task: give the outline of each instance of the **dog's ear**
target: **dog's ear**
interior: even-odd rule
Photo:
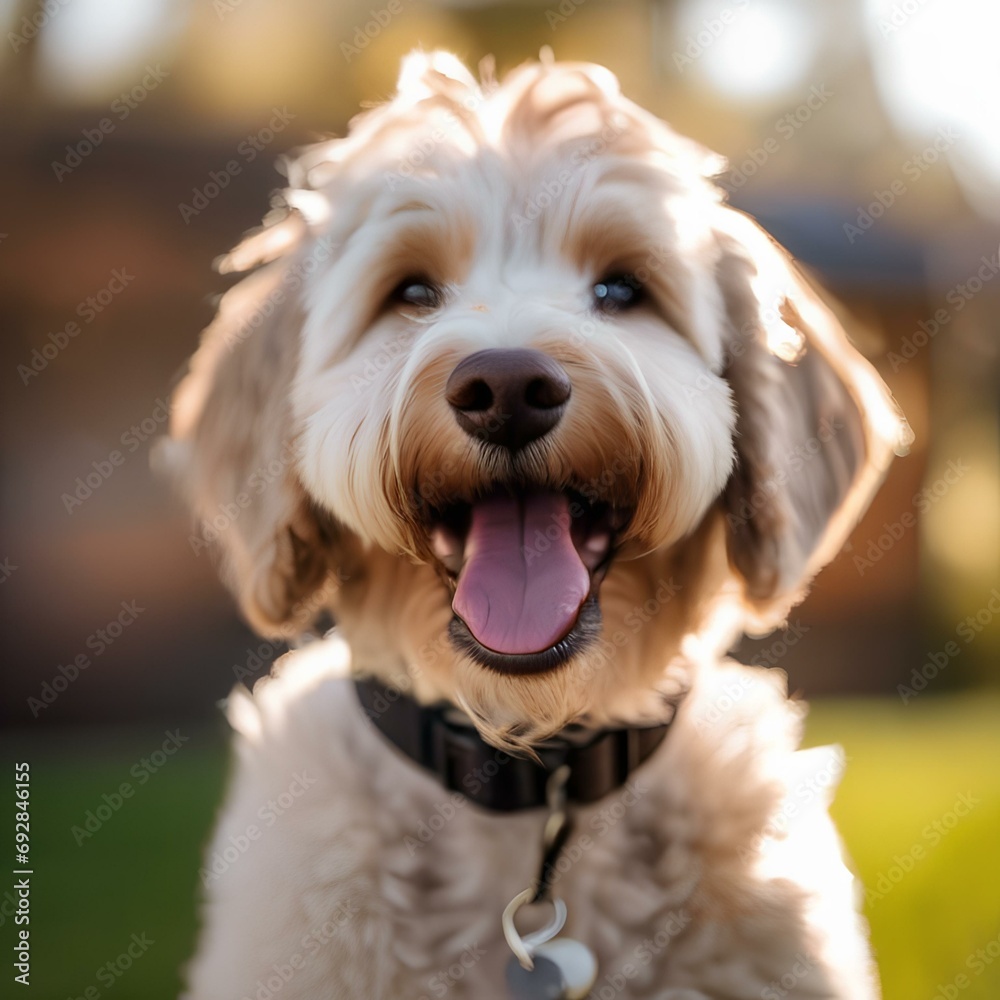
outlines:
[[[724,374],[731,386],[737,411],[736,465],[724,493],[730,562],[743,580],[751,627],[764,630],[778,623],[803,593],[814,574],[837,554],[871,499],[894,453],[903,453],[913,436],[880,377],[849,341],[836,317],[821,301],[784,252],[751,219],[723,207],[724,221],[716,232],[721,251],[716,270],[726,309],[727,333]]]
[[[190,541],[196,553],[212,545],[222,551],[224,575],[250,624],[262,634],[287,636],[307,627],[317,610],[310,603],[329,575],[330,528],[310,504],[297,473],[298,451],[290,397],[298,357],[301,317],[284,278],[287,264],[279,259],[250,275],[223,296],[216,318],[208,328],[173,399],[170,437],[158,443],[153,462],[174,478],[198,520]]]

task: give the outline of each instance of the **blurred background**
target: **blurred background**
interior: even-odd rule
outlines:
[[[359,106],[391,95],[400,57],[415,46],[450,48],[473,66],[492,53],[501,73],[551,45],[557,58],[599,61],[616,72],[627,94],[730,160],[720,182],[818,277],[856,318],[850,331],[893,389],[917,436],[846,548],[791,617],[789,631],[742,644],[735,655],[788,671],[790,688],[812,700],[808,741],[844,743],[850,764],[834,811],[862,877],[887,1000],[1000,996],[1000,447],[1000,247],[999,5],[993,0],[172,0],[0,0],[0,242],[2,535],[0,581],[5,659],[2,703],[4,762],[32,764],[32,990],[45,998],[174,997],[196,928],[197,869],[226,773],[225,731],[216,705],[237,680],[252,684],[283,650],[254,637],[237,617],[208,554],[192,551],[186,514],[149,472],[149,445],[165,428],[169,393],[228,282],[210,268],[265,212],[280,155],[323,135],[342,134]],[[135,793],[89,831],[84,824],[126,780]],[[6,955],[15,897],[0,883],[0,918]]]

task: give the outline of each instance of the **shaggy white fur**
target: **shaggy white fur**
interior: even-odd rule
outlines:
[[[542,815],[486,815],[403,760],[361,715],[348,675],[372,674],[423,701],[452,701],[499,750],[524,749],[567,726],[639,725],[676,718],[665,743],[621,792],[580,811],[557,887],[569,905],[570,931],[600,957],[594,998],[871,998],[878,994],[862,927],[826,808],[841,762],[836,750],[797,752],[801,707],[787,701],[780,674],[740,667],[723,658],[740,632],[774,628],[844,541],[909,432],[882,382],[785,254],[751,220],[729,208],[709,176],[721,162],[624,98],[604,68],[543,62],[479,84],[452,56],[409,56],[394,100],[359,117],[346,138],[312,146],[288,164],[289,185],[263,226],[223,261],[224,270],[257,270],[227,293],[177,394],[170,436],[158,454],[175,472],[249,620],[262,634],[297,634],[323,609],[337,620],[338,636],[288,656],[275,677],[230,699],[239,763],[206,868],[206,928],[189,981],[192,999],[500,997],[507,951],[500,937],[500,910],[536,871]],[[572,392],[545,406],[549,428],[515,449],[469,429],[500,396],[459,403],[449,387],[462,362],[499,349],[544,362]],[[525,626],[540,602],[565,629],[550,646]],[[479,586],[501,626],[467,612]]]
[[[349,650],[335,637],[288,655],[251,695],[236,691],[228,715],[237,734],[237,765],[230,793],[203,872],[209,894],[206,937],[191,971],[191,998],[270,997],[503,998],[503,968],[510,956],[498,918],[509,899],[529,882],[537,869],[544,810],[497,816],[465,802],[390,748],[361,711],[349,679]],[[781,673],[726,663],[691,664],[694,682],[664,745],[621,791],[578,811],[575,834],[557,868],[556,892],[569,904],[568,934],[588,943],[599,958],[599,977],[591,996],[688,1000],[761,1000],[826,997],[860,1000],[879,996],[849,873],[826,809],[840,775],[841,755],[834,747],[796,752],[804,707],[787,699]]]

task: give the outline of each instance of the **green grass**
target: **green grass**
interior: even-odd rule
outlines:
[[[23,737],[5,742],[5,759],[31,762],[32,912],[31,917],[32,983],[24,995],[52,1000],[118,1000],[176,998],[181,986],[179,967],[194,947],[195,903],[202,846],[212,823],[223,786],[226,756],[224,737],[216,729],[180,730],[191,738],[142,784],[129,771],[164,743],[163,726],[119,732],[80,730],[68,745],[60,737],[58,751],[45,734],[34,743]],[[131,782],[135,793],[90,837],[77,844],[71,827],[84,824],[87,811],[95,809],[124,782]],[[123,976],[99,969],[125,954],[134,934],[153,942],[134,962]],[[8,917],[1,936],[5,951],[13,940]]]
[[[905,707],[898,701],[838,701],[815,704],[810,715],[808,743],[840,742],[848,756],[847,771],[832,809],[857,870],[869,890],[882,888],[881,899],[870,896],[866,907],[887,1000],[937,1000],[941,997],[986,1000],[1000,998],[1000,959],[978,959],[976,951],[990,947],[1000,955],[1000,700],[994,694],[919,700]],[[964,818],[956,816],[955,807],[964,794],[976,800]],[[902,874],[901,859],[912,870]]]
[[[129,770],[164,741],[162,726],[127,731],[87,730],[56,740],[49,734],[21,734],[5,743],[6,757],[32,761],[32,905],[33,989],[24,994],[51,1000],[172,1000],[181,988],[179,969],[193,948],[200,853],[220,799],[226,767],[225,742],[219,729],[184,730],[191,738],[142,786]],[[845,747],[850,762],[833,810],[858,870],[870,887],[891,876],[899,858],[924,851],[900,880],[867,907],[887,1000],[995,1000],[1000,994],[1000,960],[977,965],[976,950],[1000,943],[1000,698],[982,696],[918,700],[906,708],[894,701],[838,701],[813,704],[808,731],[809,744],[837,742]],[[71,829],[125,780],[136,790],[95,834],[77,847]],[[99,979],[98,970],[124,953],[134,933],[154,942],[121,978]],[[934,843],[933,822],[944,823],[961,795],[970,793],[978,802]],[[969,983],[955,994],[936,992],[964,973]],[[2,924],[5,951],[12,940],[10,917]]]

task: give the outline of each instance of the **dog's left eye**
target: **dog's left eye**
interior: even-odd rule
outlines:
[[[423,278],[408,277],[397,285],[392,295],[392,300],[425,308],[435,308],[441,304],[441,293],[437,286]]]
[[[593,286],[593,293],[596,308],[600,311],[607,312],[614,312],[633,307],[641,301],[643,291],[642,287],[632,275],[613,275],[605,278]]]

